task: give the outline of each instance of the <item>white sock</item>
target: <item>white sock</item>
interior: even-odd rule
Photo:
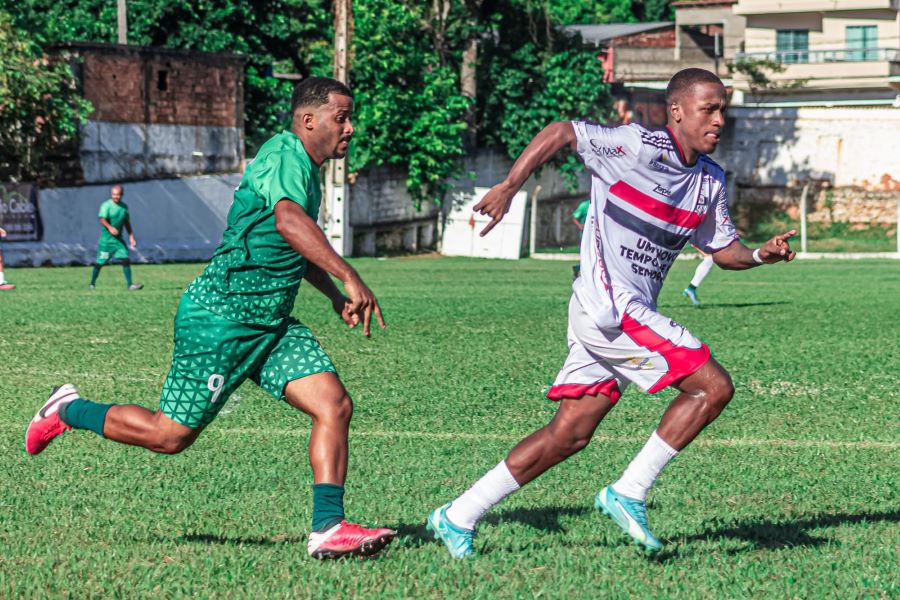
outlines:
[[[504,460],[488,472],[463,494],[453,501],[446,514],[452,523],[462,528],[474,530],[477,523],[488,510],[521,487],[513,477]]]
[[[631,462],[619,480],[612,484],[613,489],[618,493],[626,497],[644,501],[648,492],[663,469],[678,453],[665,442],[655,431],[642,449]]]
[[[4,282],[6,281],[4,275],[4,274],[2,270],[0,270],[0,284],[6,283]]]
[[[704,257],[700,264],[696,269],[693,278],[690,283],[695,287],[699,287],[714,265],[713,256],[709,255]]]

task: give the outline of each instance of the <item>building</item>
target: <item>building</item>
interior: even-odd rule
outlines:
[[[76,150],[69,157],[62,157],[61,179],[56,184],[92,184],[239,171],[243,158],[243,58],[237,55],[172,49],[93,43],[69,43],[54,47],[55,53],[70,60],[83,96],[92,103],[93,111],[79,130]]]
[[[869,106],[897,104],[900,91],[900,1],[891,0],[741,0],[734,7],[735,13],[746,18],[745,48],[736,56],[736,60],[769,60],[781,65],[782,72],[768,72],[767,76],[776,85],[775,89],[752,90],[746,77],[735,77],[735,88],[747,97],[737,99],[746,103],[788,103],[792,106]],[[792,82],[799,84],[796,88],[784,87]]]
[[[613,84],[613,96],[627,104],[631,120],[652,127],[663,126],[666,120],[664,91],[671,76],[682,69],[694,67],[707,69],[719,75],[726,83],[730,84],[728,64],[743,48],[745,18],[732,12],[732,7],[738,0],[681,0],[673,3],[675,14],[675,22],[569,26],[565,30],[579,33],[586,45],[598,48],[598,56],[609,75],[605,79]]]

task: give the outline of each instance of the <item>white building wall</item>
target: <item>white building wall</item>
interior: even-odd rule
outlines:
[[[736,107],[729,110],[729,125],[731,129],[714,158],[735,175],[738,184],[744,186],[791,186],[810,178],[830,180],[834,186],[856,186],[869,190],[894,191],[900,188],[900,108],[748,108]]]

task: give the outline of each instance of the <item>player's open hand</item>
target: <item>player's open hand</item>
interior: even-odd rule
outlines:
[[[6,229],[0,228],[0,237],[6,237],[7,235]]]
[[[132,250],[136,249],[137,246],[135,237],[132,234],[130,237],[130,246]]]
[[[348,307],[340,312],[344,319],[344,310],[348,312],[349,321],[345,317],[345,321],[351,329],[362,322],[364,336],[369,337],[371,333],[370,325],[373,314],[383,330],[386,325],[376,298],[372,292],[359,277],[354,277],[344,285],[350,303]]]
[[[494,228],[502,219],[509,210],[512,199],[517,190],[510,188],[505,182],[492,187],[489,191],[473,208],[473,211],[481,214],[490,216],[492,219],[484,229],[480,232],[480,236],[484,236]]]
[[[789,239],[797,234],[796,230],[791,230],[775,236],[764,244],[759,251],[759,257],[767,264],[771,264],[782,261],[787,262],[793,260],[796,256],[796,252],[790,249]]]
[[[359,321],[359,317],[352,312],[352,303],[350,299],[342,295],[332,300],[332,305],[334,310],[347,325],[351,328],[357,325]]]

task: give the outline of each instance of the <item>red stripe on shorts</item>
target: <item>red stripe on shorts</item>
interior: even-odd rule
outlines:
[[[550,388],[546,396],[549,400],[558,401],[565,399],[579,399],[587,395],[605,395],[615,404],[621,396],[621,394],[615,378],[591,384],[565,384],[555,385]]]
[[[626,313],[623,317],[622,324],[622,330],[638,344],[661,355],[668,362],[669,372],[662,376],[647,392],[653,394],[670,385],[674,382],[695,372],[710,359],[710,351],[708,346],[701,342],[701,348],[688,348],[674,345],[670,340],[664,338],[647,326],[643,325]]]

